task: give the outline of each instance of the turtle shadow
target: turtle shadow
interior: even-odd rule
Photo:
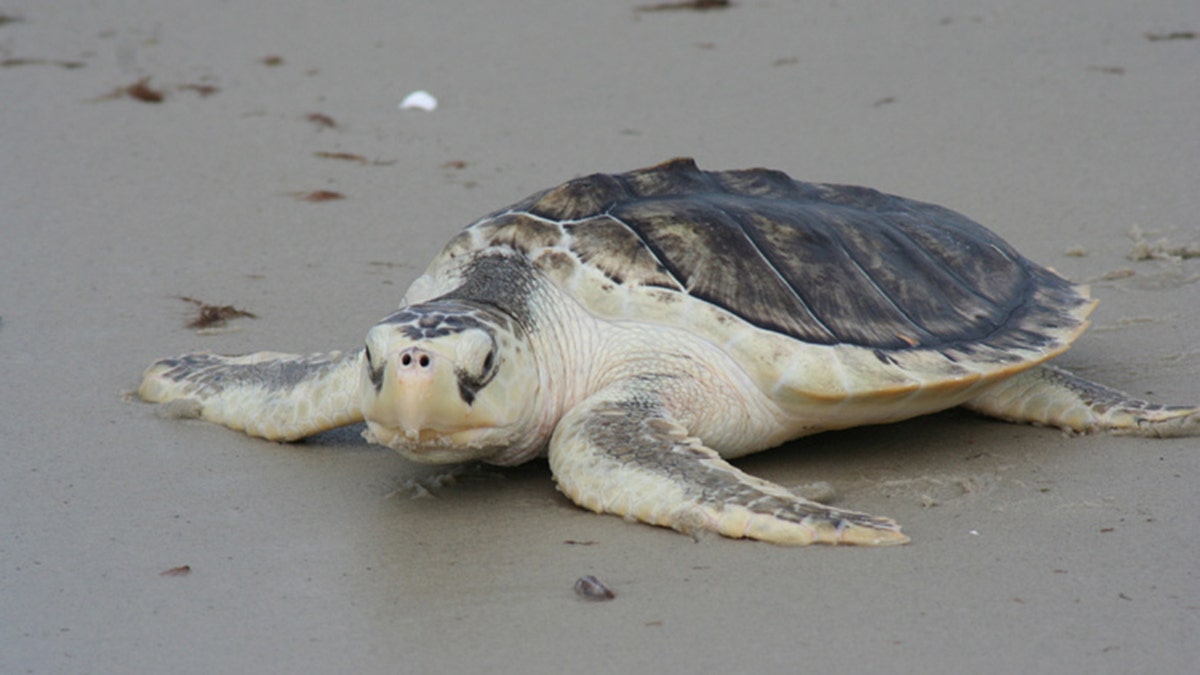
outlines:
[[[942,504],[967,495],[988,492],[1001,482],[1004,472],[1020,464],[1029,445],[1054,445],[1058,431],[999,422],[962,409],[953,409],[901,422],[825,432],[732,460],[739,469],[816,499],[853,508],[861,501],[898,498],[925,507]],[[467,503],[509,492],[533,499],[549,499],[563,509],[577,508],[557,490],[546,458],[540,457],[517,466],[504,467],[478,462],[429,466],[400,459],[393,474],[384,480],[389,498],[426,498]],[[372,452],[391,453],[390,449],[362,439],[363,424],[356,424],[324,432],[289,445],[301,452],[323,454]],[[818,497],[808,492],[821,485],[816,494],[831,486],[832,496]]]
[[[853,507],[857,501],[875,498],[906,498],[926,508],[965,496],[987,492],[1002,482],[1005,473],[1022,462],[1031,445],[1053,445],[1061,436],[1057,430],[1002,423],[959,408],[900,422],[828,432],[791,441],[780,446],[733,461],[743,471],[790,488],[817,483],[830,483],[836,495],[828,501]]]
[[[764,477],[775,475],[789,476],[800,472],[819,480],[822,473],[854,474],[881,471],[893,472],[906,465],[927,468],[987,456],[1001,456],[1014,434],[1056,434],[1054,430],[998,422],[962,409],[953,409],[900,422],[830,431],[786,442],[778,446],[732,460],[741,470]],[[366,441],[362,435],[366,425],[359,423],[330,430],[287,444],[303,452],[360,452],[366,450],[393,452],[384,446]],[[405,461],[403,466],[415,468],[412,474],[464,473],[466,467],[477,467],[467,472],[480,475],[491,474],[517,480],[550,479],[550,472],[546,458],[540,457],[518,466],[504,467],[475,463],[428,466]]]
[[[327,450],[333,452],[341,450],[353,450],[357,451],[367,448],[377,448],[386,450],[386,447],[376,444],[367,442],[362,435],[366,428],[365,423],[357,423],[328,430],[300,439],[289,444],[295,447],[308,451]]]

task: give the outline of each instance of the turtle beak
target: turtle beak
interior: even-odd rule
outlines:
[[[431,412],[430,401],[436,401],[445,394],[446,364],[442,354],[435,353],[420,347],[410,347],[397,354],[390,362],[395,365],[395,371],[390,378],[395,394],[394,408],[398,425],[412,439],[421,429],[425,429]]]
[[[422,430],[449,431],[461,428],[461,420],[466,404],[459,398],[453,359],[435,350],[428,345],[413,345],[392,354],[388,360],[390,372],[385,372],[384,381],[371,418],[378,423],[399,430],[411,441],[417,441]]]

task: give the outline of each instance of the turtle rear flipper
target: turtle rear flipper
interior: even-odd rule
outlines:
[[[236,356],[196,353],[158,360],[145,371],[137,394],[147,402],[172,404],[179,416],[197,417],[270,440],[290,441],[363,420],[358,396],[362,370],[362,349],[350,353],[334,352],[326,354],[300,355],[265,352]]]
[[[1117,434],[1150,437],[1179,437],[1200,435],[1200,406],[1169,406],[1142,401],[1122,392],[1084,379],[1056,367],[1043,365],[991,385],[981,394],[966,402],[964,406],[979,413],[1009,421],[1053,426],[1080,433],[1106,431]]]
[[[726,462],[667,416],[652,392],[619,385],[596,395],[572,409],[561,420],[550,443],[549,460],[560,490],[577,504],[599,513],[609,513],[691,534],[706,530],[734,538],[750,538],[786,545],[831,544],[883,545],[906,543],[908,539],[893,520],[833,508],[801,498],[778,485],[750,476]]]

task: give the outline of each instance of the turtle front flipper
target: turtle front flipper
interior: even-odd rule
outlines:
[[[1084,379],[1056,367],[1043,365],[991,385],[979,395],[964,403],[964,407],[989,416],[1009,421],[1053,426],[1080,433],[1104,431],[1120,434],[1150,437],[1175,437],[1200,435],[1200,406],[1169,406],[1142,401],[1122,392]]]
[[[690,533],[708,529],[733,538],[749,538],[787,545],[828,544],[884,545],[905,543],[909,540],[890,519],[836,509],[800,497],[778,485],[750,476],[729,464],[670,419],[652,393],[618,388],[597,394],[569,411],[561,420],[551,440],[549,450],[550,465],[560,490],[576,503],[595,512],[613,514]]]
[[[137,394],[147,402],[170,404],[172,413],[182,417],[197,417],[257,436],[273,440],[290,441],[340,426],[362,421],[359,390],[363,370],[361,349],[350,353],[335,352],[308,356],[266,352],[235,356],[196,353],[158,360],[145,371]]]

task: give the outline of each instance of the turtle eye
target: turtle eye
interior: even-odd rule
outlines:
[[[364,354],[367,366],[370,368],[373,362],[372,355],[370,350],[369,345],[364,345]]]
[[[489,350],[484,360],[483,365],[483,371],[485,374],[491,371],[494,364],[494,350]]]

